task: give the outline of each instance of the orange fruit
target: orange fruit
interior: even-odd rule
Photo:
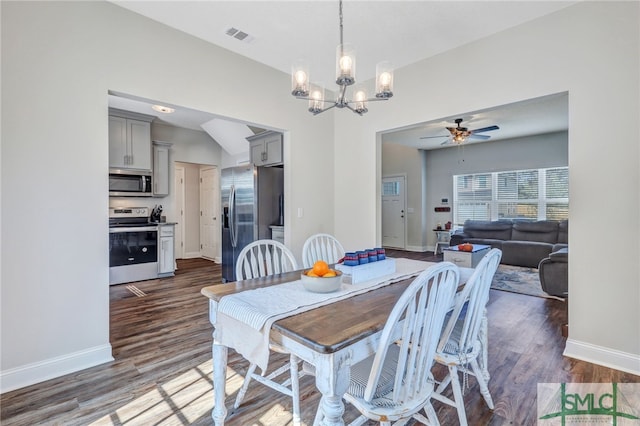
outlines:
[[[319,260],[315,262],[313,267],[312,270],[317,276],[321,277],[325,275],[329,270],[329,266],[328,265],[325,261]]]
[[[310,277],[318,277],[318,275],[317,274],[312,271],[314,270],[310,270],[306,272],[306,275]]]
[[[336,273],[335,271],[330,269],[325,275],[322,276],[324,277],[336,277]]]

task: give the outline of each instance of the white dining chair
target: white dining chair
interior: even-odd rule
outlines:
[[[303,267],[308,268],[312,267],[316,261],[323,260],[330,264],[336,263],[344,257],[345,251],[343,247],[337,239],[329,234],[319,233],[309,237],[305,242],[302,249]]]
[[[284,244],[274,240],[258,240],[247,245],[240,253],[236,265],[236,280],[243,280],[256,278],[293,271],[299,268],[293,254]],[[289,354],[289,361],[266,376],[255,373],[257,365],[252,362],[248,369],[243,383],[234,403],[234,409],[238,408],[241,404],[252,379],[292,398],[292,405],[293,425],[300,426],[299,383],[299,378],[306,373],[299,369],[299,359],[294,355],[278,345],[270,344],[270,350],[280,353]],[[288,377],[278,380],[279,376],[283,376],[289,371]]]
[[[293,254],[284,244],[274,240],[263,239],[255,241],[245,246],[239,254],[235,267],[236,281],[262,277],[275,274],[292,271],[298,269],[297,263]]]
[[[453,264],[448,262],[441,262],[423,271],[406,289],[396,303],[389,316],[381,335],[376,354],[352,366],[349,387],[343,398],[355,407],[362,414],[351,425],[361,425],[370,420],[378,421],[381,425],[402,424],[412,418],[429,425],[440,425],[430,400],[435,385],[431,369],[444,322],[445,317],[452,305],[459,278],[459,268]],[[314,424],[320,423],[324,416],[320,411]],[[424,410],[426,417],[419,413]]]
[[[463,373],[463,383],[470,374],[475,376],[482,395],[488,407],[493,410],[494,406],[488,387],[488,379],[485,375],[478,361],[479,357],[487,353],[486,340],[480,336],[482,332],[486,333],[486,307],[489,297],[490,286],[501,259],[502,253],[500,249],[492,249],[480,262],[462,290],[457,296],[454,309],[449,317],[442,334],[435,357],[436,362],[448,367],[448,374],[438,386],[434,394],[433,398],[456,408],[461,426],[467,426],[467,421],[459,373]],[[441,393],[451,384],[454,400],[446,397]],[[483,360],[484,365],[486,369],[486,360]]]

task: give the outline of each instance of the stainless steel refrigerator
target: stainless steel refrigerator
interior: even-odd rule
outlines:
[[[258,167],[251,165],[228,168],[221,171],[222,241],[222,282],[228,282],[235,281],[235,265],[240,251],[248,244],[259,239],[271,239],[270,225],[283,225],[279,202],[284,190],[284,180],[283,169],[278,167]]]

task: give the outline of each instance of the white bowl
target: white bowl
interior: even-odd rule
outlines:
[[[301,280],[303,285],[306,290],[311,292],[318,293],[327,293],[334,292],[340,289],[341,284],[342,280],[342,272],[336,270],[336,277],[312,277],[308,276],[303,273],[301,275]]]

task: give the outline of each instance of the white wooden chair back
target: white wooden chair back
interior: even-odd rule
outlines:
[[[303,264],[304,268],[311,268],[317,260],[323,260],[330,264],[336,263],[344,257],[345,252],[343,247],[337,239],[331,235],[322,233],[321,233],[310,236],[304,243],[302,252]]]
[[[394,307],[383,330],[363,397],[365,401],[371,403],[378,388],[385,359],[390,347],[399,342],[398,360],[393,380],[392,393],[382,398],[381,404],[389,405],[391,401],[395,412],[400,413],[407,408],[426,403],[429,399],[433,388],[431,369],[446,314],[450,309],[459,280],[459,268],[450,262],[442,262],[422,272],[404,292]]]
[[[483,320],[485,308],[489,298],[489,292],[492,280],[501,260],[502,252],[498,249],[492,249],[480,262],[458,296],[455,307],[442,334],[438,348],[438,352],[454,353],[463,355],[472,353],[479,340],[479,332]],[[457,334],[454,339],[450,339],[455,327]],[[455,326],[460,320],[462,324]]]
[[[297,263],[291,251],[283,244],[277,241],[264,239],[252,242],[243,248],[238,257],[235,270],[236,274],[236,281],[262,277],[292,271],[298,269]]]

